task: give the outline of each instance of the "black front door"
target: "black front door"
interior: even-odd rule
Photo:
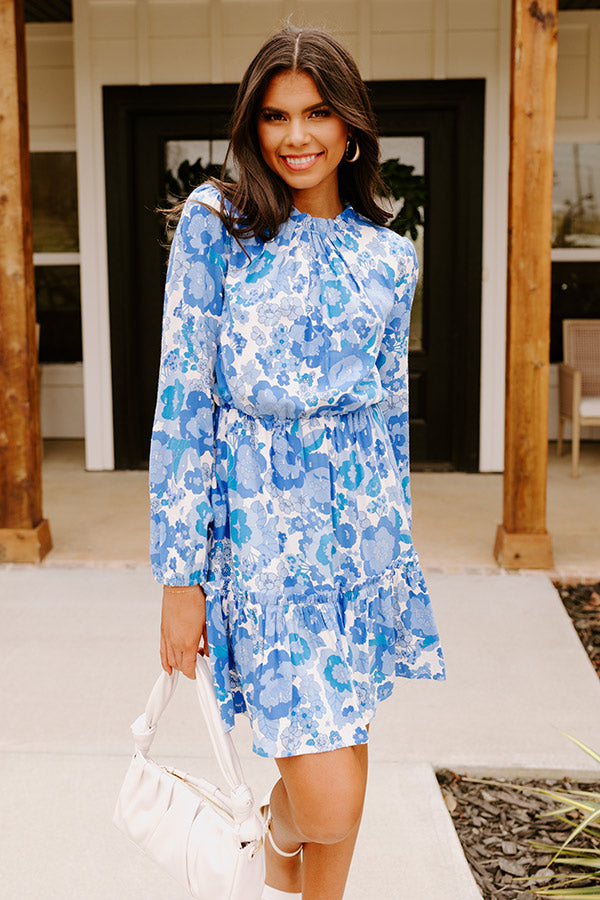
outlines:
[[[409,358],[411,403],[411,456],[413,467],[477,471],[478,461],[483,121],[483,81],[430,82],[374,82],[369,85],[382,137],[382,159],[398,159],[424,180],[426,195],[415,241],[421,264],[421,276],[413,309]],[[235,91],[234,85],[104,87],[111,339],[116,467],[133,468],[146,466],[156,391],[164,281],[167,257],[163,222],[154,210],[166,197],[167,170],[175,177],[181,163],[201,161],[203,167],[223,161],[227,123]]]

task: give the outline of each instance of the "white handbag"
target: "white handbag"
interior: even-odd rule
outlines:
[[[205,657],[197,655],[195,686],[213,747],[223,775],[230,789],[229,795],[204,779],[156,763],[148,755],[158,721],[174,692],[179,674],[175,669],[170,676],[163,670],[152,690],[145,711],[131,726],[135,744],[135,751],[118,797],[113,822],[120,830],[180,883],[196,900],[260,900],[264,887],[264,819],[255,813],[252,792],[244,780],[241,764],[230,734],[224,732],[213,685],[210,663]]]

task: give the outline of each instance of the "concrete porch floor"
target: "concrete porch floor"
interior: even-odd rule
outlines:
[[[147,473],[142,471],[85,472],[83,441],[51,440],[45,442],[43,473],[44,513],[50,522],[54,548],[44,562],[45,566],[97,565],[106,566],[137,566],[148,562],[148,505]],[[493,574],[500,571],[492,555],[496,528],[502,517],[502,474],[484,474],[414,472],[412,478],[414,542],[426,573]],[[570,474],[570,446],[561,459],[557,458],[555,444],[551,444],[549,454],[547,527],[552,536],[556,568],[547,574],[551,577],[567,580],[587,580],[600,578],[600,442],[582,444],[580,477],[574,480]]]

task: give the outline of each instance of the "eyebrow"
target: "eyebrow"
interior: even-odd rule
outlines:
[[[325,101],[321,101],[302,110],[303,113],[310,112],[315,110],[330,105]],[[275,107],[269,106],[265,106],[261,108],[262,112],[266,111],[270,112],[285,113],[285,111]]]

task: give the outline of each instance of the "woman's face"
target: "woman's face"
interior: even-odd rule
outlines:
[[[315,205],[330,214],[334,207],[340,207],[337,168],[344,155],[349,130],[347,124],[324,102],[311,76],[303,72],[288,70],[272,76],[259,108],[257,128],[259,143],[265,163],[290,186],[295,204],[299,208],[306,207],[313,215]]]

